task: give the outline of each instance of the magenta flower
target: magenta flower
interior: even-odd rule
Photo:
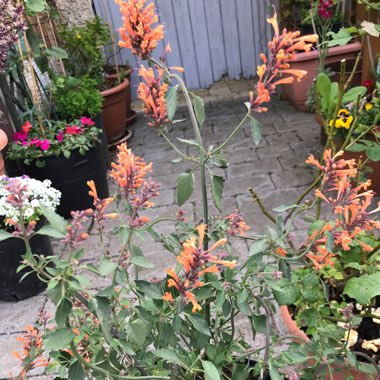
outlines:
[[[30,146],[40,147],[42,143],[42,141],[37,138],[35,138],[30,142]]]
[[[64,135],[62,130],[61,129],[56,137],[56,138],[60,144],[61,143],[62,143]]]
[[[24,141],[28,138],[28,134],[27,133],[23,131],[24,132],[15,132],[14,135],[14,141],[19,142]]]
[[[40,149],[43,151],[45,151],[49,149],[50,148],[50,144],[49,140],[45,139],[45,140],[41,142]]]
[[[334,5],[333,0],[319,0],[318,8],[318,12],[319,16],[325,19],[328,19],[332,17],[333,15],[333,9],[332,9]]]
[[[82,116],[81,121],[82,125],[84,126],[86,125],[91,126],[95,125],[95,123],[91,118],[83,117]]]

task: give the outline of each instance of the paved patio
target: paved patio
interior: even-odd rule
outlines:
[[[248,188],[253,187],[269,209],[286,202],[294,201],[313,179],[311,171],[304,162],[309,152],[318,152],[321,148],[319,140],[319,128],[311,114],[297,112],[285,101],[275,100],[270,107],[270,112],[256,116],[263,124],[263,139],[259,146],[255,147],[250,136],[250,129],[248,123],[224,151],[226,157],[230,164],[225,174],[226,180],[223,198],[223,214],[226,215],[237,208],[243,212],[247,222],[251,227],[249,234],[265,232],[268,220],[262,215],[257,205],[250,196]],[[134,134],[129,144],[137,155],[142,155],[147,162],[153,162],[153,180],[161,184],[161,194],[156,203],[156,208],[149,212],[150,216],[174,216],[177,209],[175,202],[175,184],[177,176],[187,168],[186,163],[175,164],[170,162],[177,156],[169,146],[147,127],[143,117],[140,113],[138,119],[133,128]],[[52,313],[53,307],[47,300],[45,293],[27,300],[16,303],[0,303],[0,379],[8,378],[11,370],[14,375],[18,373],[18,360],[12,357],[11,352],[20,349],[20,344],[15,340],[27,324],[34,324],[41,309]],[[214,145],[223,141],[245,114],[244,102],[250,83],[246,81],[231,81],[225,80],[215,86],[230,89],[221,92],[208,90],[210,96],[206,95],[207,117],[203,130],[203,135],[206,142]],[[173,257],[158,244],[147,239],[136,243],[142,247],[148,259],[156,265],[155,269],[150,271],[147,276],[162,277],[165,268],[173,262]],[[200,194],[196,185],[196,191],[184,208],[192,220],[199,221],[201,217],[199,204]],[[87,253],[85,260],[96,262],[101,254],[94,231],[86,243]],[[170,136],[174,138],[193,138],[189,120],[175,125]],[[111,253],[115,252],[116,244],[110,233],[113,227],[112,222],[106,231],[108,239],[107,246]],[[44,369],[36,369],[33,373],[35,380],[52,379],[52,375],[43,375]],[[247,246],[240,242],[235,245],[235,252],[243,256],[247,253]],[[90,277],[94,288],[103,286],[105,281]],[[160,226],[158,231],[163,233],[172,231],[172,224]],[[301,233],[304,227],[301,222],[294,227]],[[180,111],[177,118],[188,118],[184,112]],[[216,210],[212,208],[211,213],[217,214]]]

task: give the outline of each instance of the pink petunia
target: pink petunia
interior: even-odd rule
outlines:
[[[82,116],[81,121],[82,125],[84,126],[86,125],[91,126],[95,125],[95,123],[91,118],[83,117]]]
[[[62,143],[64,135],[62,130],[61,129],[56,137],[57,140],[61,143]]]
[[[49,149],[50,148],[50,144],[49,140],[45,139],[45,140],[41,142],[40,149],[43,151],[45,151]]]
[[[28,137],[27,133],[23,131],[24,132],[15,132],[14,135],[14,141],[19,142],[25,141]]]
[[[79,134],[83,131],[82,130],[80,127],[76,126],[66,126],[65,132],[66,134],[75,135]]]

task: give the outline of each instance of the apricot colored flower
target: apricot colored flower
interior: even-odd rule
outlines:
[[[227,239],[220,239],[207,250],[203,250],[203,242],[205,235],[206,225],[202,224],[196,227],[198,234],[198,239],[194,235],[182,244],[182,250],[177,257],[177,262],[180,263],[183,269],[183,274],[181,277],[171,268],[167,269],[168,280],[167,284],[169,288],[174,287],[180,293],[182,300],[186,303],[190,302],[193,306],[192,311],[195,312],[202,309],[192,292],[195,289],[204,285],[200,278],[207,273],[219,273],[222,267],[226,267],[232,269],[236,267],[236,261],[224,260],[225,256],[223,253],[218,256],[209,253],[227,243]],[[165,293],[164,299],[171,300],[168,294]]]
[[[276,11],[272,17],[266,21],[271,24],[274,30],[274,38],[268,43],[269,51],[269,60],[264,54],[260,54],[263,64],[258,66],[257,70],[257,74],[259,78],[257,85],[255,86],[256,94],[256,98],[250,92],[250,107],[256,112],[266,112],[267,108],[262,106],[263,103],[269,102],[271,94],[275,92],[277,86],[281,84],[288,84],[293,83],[295,77],[299,81],[308,73],[304,70],[290,69],[289,62],[294,59],[296,51],[310,52],[312,45],[319,39],[317,35],[300,36],[300,32],[288,32],[284,29],[280,35]]]
[[[19,336],[15,339],[23,344],[22,353],[16,352],[12,352],[12,355],[21,361],[23,366],[26,366],[22,370],[19,376],[20,378],[24,378],[27,372],[39,367],[46,367],[49,363],[47,359],[41,357],[43,344],[42,339],[37,329],[30,325],[26,326],[26,332],[21,336]]]
[[[245,222],[242,214],[237,211],[239,210],[234,210],[234,212],[226,217],[226,220],[228,224],[227,231],[227,235],[230,236],[234,236],[238,234],[245,236],[245,232],[249,230],[250,228]]]
[[[125,142],[117,147],[118,151],[117,156],[117,160],[111,164],[112,168],[110,175],[118,184],[121,189],[123,189],[127,199],[129,199],[129,195],[133,195],[144,183],[146,174],[152,170],[152,163],[146,165],[143,159],[133,154],[130,148],[128,150]]]
[[[109,198],[101,199],[98,196],[96,186],[93,180],[86,182],[90,189],[89,194],[94,199],[93,204],[95,208],[94,219],[99,223],[106,219],[113,219],[118,217],[118,214],[114,212],[112,213],[106,213],[105,211],[108,207],[113,201],[113,198]]]
[[[141,66],[138,73],[142,80],[139,85],[137,93],[138,93],[138,98],[144,102],[144,112],[149,120],[149,125],[157,128],[168,123],[166,104],[165,95],[168,87],[167,83],[162,82],[162,71],[158,70],[157,78],[153,68],[146,69],[144,66]]]
[[[120,7],[120,11],[122,15],[123,25],[119,30],[121,41],[119,41],[119,46],[125,48],[129,48],[133,54],[138,56],[142,59],[148,59],[152,52],[156,47],[158,42],[162,40],[164,36],[164,29],[162,25],[152,26],[158,22],[158,17],[154,11],[154,4],[150,3],[145,6],[146,0],[127,0],[129,1],[116,0],[116,2]]]
[[[275,250],[275,251],[279,256],[284,257],[285,257],[287,253],[286,250],[280,247],[277,247]]]

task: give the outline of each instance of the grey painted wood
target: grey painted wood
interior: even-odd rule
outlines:
[[[165,26],[165,36],[164,41],[160,42],[154,54],[156,58],[161,57],[166,45],[169,41],[173,52],[167,56],[167,61],[170,66],[181,66],[185,68],[184,77],[189,87],[193,89],[206,88],[226,74],[232,79],[247,78],[256,76],[256,66],[261,63],[258,55],[262,52],[267,52],[267,43],[273,32],[266,20],[272,13],[270,4],[279,2],[277,0],[150,0],[155,4],[160,22]],[[107,15],[107,8],[110,20],[116,32],[117,39],[119,39],[118,30],[122,23],[119,8],[113,0],[93,0],[98,14],[103,17]],[[126,49],[121,49],[118,54],[118,63],[125,63],[127,59],[129,64],[137,70],[141,63]],[[138,77],[135,73],[132,77],[132,95],[136,99],[136,88],[139,82]]]

